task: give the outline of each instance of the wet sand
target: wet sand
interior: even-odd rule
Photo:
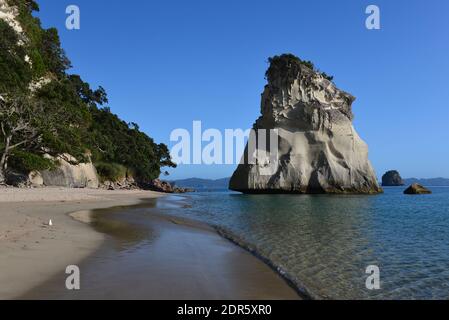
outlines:
[[[299,299],[297,293],[273,270],[251,254],[218,235],[214,229],[204,225],[159,215],[156,208],[148,209],[156,206],[156,200],[132,207],[118,207],[102,210],[84,211],[93,208],[103,208],[121,204],[128,205],[142,201],[142,196],[121,196],[116,195],[105,201],[96,200],[86,201],[50,202],[0,203],[0,221],[5,221],[5,212],[16,212],[30,219],[39,218],[39,229],[33,231],[34,236],[26,235],[7,245],[0,243],[1,268],[0,283],[0,298],[47,299]],[[81,271],[81,290],[71,292],[65,288],[65,265],[77,264]],[[47,217],[58,216],[53,227],[43,225]],[[65,213],[78,211],[74,216],[85,223],[78,222]],[[35,244],[36,234],[43,235],[44,239]],[[171,201],[161,198],[168,206]],[[159,197],[157,193],[149,197]]]

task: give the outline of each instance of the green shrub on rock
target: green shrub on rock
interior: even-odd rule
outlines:
[[[126,167],[122,165],[114,163],[111,163],[99,162],[94,164],[97,170],[98,175],[99,175],[102,182],[106,181],[110,181],[114,182],[127,178],[127,175],[128,171]]]
[[[9,164],[12,169],[21,173],[27,174],[32,171],[50,170],[54,168],[55,164],[52,160],[45,158],[40,155],[20,150],[16,150],[11,156],[9,160]]]

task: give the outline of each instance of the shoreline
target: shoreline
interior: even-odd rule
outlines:
[[[118,207],[124,210],[135,205],[143,205],[145,199],[159,198],[167,195],[150,191],[111,191],[82,189],[45,188],[41,189],[0,189],[0,255],[7,257],[0,262],[0,270],[7,270],[0,275],[0,299],[13,299],[19,297],[39,299],[39,294],[34,291],[34,295],[28,293],[50,281],[57,273],[62,274],[67,265],[82,263],[97,252],[107,241],[107,235],[95,230],[88,224],[93,210]],[[154,225],[159,232],[170,234],[188,234],[183,242],[193,241],[192,252],[180,253],[188,264],[189,256],[201,254],[207,259],[208,253],[217,251],[222,253],[215,259],[229,266],[221,271],[227,275],[229,282],[235,285],[227,291],[230,299],[234,293],[240,297],[245,297],[242,292],[248,291],[247,296],[254,298],[270,299],[271,295],[258,294],[258,290],[275,289],[274,299],[278,298],[295,299],[304,298],[292,283],[264,260],[237,243],[220,234],[218,230],[212,226],[194,220],[188,221],[170,215],[164,216],[156,213],[152,218]],[[197,266],[189,277],[204,278],[204,271]],[[202,291],[210,290],[209,295],[220,288],[210,288],[203,284]],[[247,272],[246,276],[254,279],[243,279],[244,275],[239,275],[238,270]],[[53,215],[53,226],[47,226],[46,221]],[[209,271],[211,281],[216,281],[217,275]],[[5,226],[16,230],[5,234]],[[234,284],[240,282],[247,283],[248,288]],[[180,245],[166,249],[175,252]],[[268,284],[260,283],[266,278]],[[218,284],[222,286],[227,284],[223,281]],[[7,196],[2,190],[9,190]],[[179,264],[178,269],[186,268]],[[212,260],[204,264],[213,264]],[[180,270],[173,270],[176,275]],[[211,270],[218,266],[212,266]]]
[[[226,239],[235,245],[243,249],[255,257],[260,260],[268,266],[275,272],[280,275],[287,284],[292,287],[303,300],[316,300],[329,299],[329,297],[321,297],[314,294],[303,285],[300,282],[300,281],[291,275],[275,262],[266,257],[257,246],[252,245],[244,241],[241,237],[230,231],[218,226],[213,227],[220,236]]]
[[[312,293],[295,278],[292,276],[281,267],[273,261],[266,257],[258,247],[250,244],[234,233],[222,227],[216,225],[212,225],[205,222],[199,221],[192,218],[181,217],[168,214],[163,215],[159,214],[158,217],[169,220],[174,223],[189,226],[196,228],[204,228],[210,230],[218,234],[221,238],[225,239],[232,244],[243,250],[255,258],[259,260],[267,266],[280,277],[284,280],[283,281],[295,291],[302,300],[320,300],[328,297],[321,297]]]
[[[176,224],[189,225],[199,228],[213,229],[219,236],[225,239],[234,245],[242,249],[262,262],[269,267],[285,281],[298,295],[303,300],[317,300],[328,299],[331,297],[320,296],[313,293],[296,278],[291,275],[275,262],[266,257],[260,248],[245,241],[242,237],[223,227],[211,224],[190,218],[177,216],[169,214],[160,215],[158,216],[169,220]]]

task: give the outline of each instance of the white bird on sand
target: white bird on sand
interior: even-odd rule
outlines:
[[[48,225],[51,226],[53,225],[52,220],[50,218]]]

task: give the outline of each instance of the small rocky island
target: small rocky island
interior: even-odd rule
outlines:
[[[269,58],[270,66],[265,74],[268,82],[262,95],[261,116],[253,126],[255,132],[265,129],[278,129],[278,144],[276,170],[268,175],[263,160],[254,164],[242,161],[234,173],[230,181],[230,189],[246,193],[346,193],[376,194],[383,191],[378,184],[375,173],[368,159],[368,148],[358,135],[352,124],[353,115],[351,107],[355,97],[337,88],[333,82],[331,77],[317,70],[311,62],[303,61],[290,53]],[[263,151],[270,153],[274,151],[267,148]],[[257,148],[260,149],[260,141],[257,141]],[[247,145],[245,155],[249,154]],[[271,136],[267,135],[267,141]]]
[[[403,186],[404,184],[404,182],[401,176],[397,170],[393,170],[386,172],[382,177],[382,186]]]
[[[430,190],[419,184],[415,183],[416,184],[413,184],[408,188],[404,191],[404,194],[410,195],[423,194],[430,194],[432,193]]]

